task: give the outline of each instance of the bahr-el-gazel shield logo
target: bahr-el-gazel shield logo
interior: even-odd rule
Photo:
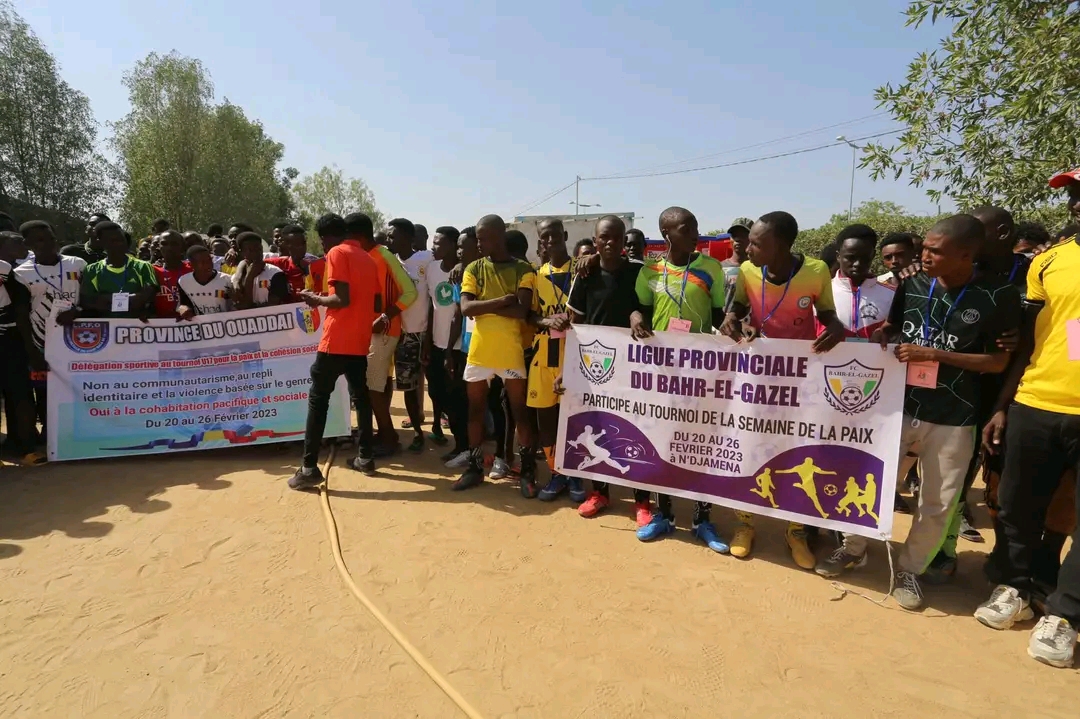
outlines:
[[[597,340],[579,347],[580,365],[583,374],[592,384],[603,384],[609,381],[614,375],[616,352],[615,348],[605,346]]]
[[[837,410],[849,415],[861,413],[871,408],[879,400],[881,381],[884,375],[884,369],[869,367],[856,360],[843,365],[825,365],[824,372],[826,383],[824,393],[829,404]]]

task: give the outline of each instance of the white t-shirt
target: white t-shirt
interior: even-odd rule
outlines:
[[[427,273],[429,267],[432,263],[432,255],[431,251],[414,252],[407,260],[401,260],[401,264],[416,287],[417,299],[402,312],[402,332],[407,333],[422,333],[427,331],[428,305],[423,299],[429,296]]]
[[[440,261],[432,261],[427,268],[427,284],[430,303],[433,308],[433,342],[436,347],[447,350],[452,323],[458,306],[454,299],[453,285],[449,280],[449,272],[443,271]],[[461,340],[460,334],[453,349],[461,349]],[[428,302],[423,302],[426,309]]]
[[[252,301],[257,305],[265,305],[269,303],[270,297],[270,283],[272,278],[283,271],[273,265],[265,264],[264,268],[254,281],[252,292]],[[241,287],[241,270],[238,269],[232,276],[231,280],[234,288],[239,291]]]
[[[229,298],[229,290],[232,285],[232,278],[228,275],[217,271],[213,277],[207,284],[202,284],[197,281],[193,273],[188,273],[179,277],[178,284],[181,293],[180,304],[186,304],[194,309],[198,315],[207,315],[229,311],[232,307]]]
[[[36,346],[43,351],[48,322],[53,309],[54,301],[59,300],[67,302],[72,306],[78,304],[81,275],[87,264],[82,258],[61,255],[58,263],[54,265],[37,264],[33,261],[26,261],[14,269],[13,273],[17,281],[26,287],[30,295],[30,319],[33,337]]]
[[[876,278],[867,278],[856,291],[849,278],[838,276],[832,279],[832,292],[837,317],[844,327],[846,336],[866,339],[887,321],[895,292],[894,288],[881,282]]]

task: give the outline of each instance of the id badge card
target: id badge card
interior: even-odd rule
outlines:
[[[937,387],[937,379],[939,363],[935,362],[909,362],[907,365],[907,371],[906,384],[910,386],[924,388],[933,389]]]
[[[1068,359],[1071,361],[1080,361],[1080,319],[1066,321],[1067,345]]]
[[[113,293],[111,296],[111,306],[112,312],[121,313],[125,313],[129,311],[130,299],[130,293]]]
[[[684,319],[671,318],[668,323],[667,331],[689,333],[691,330],[691,321]]]

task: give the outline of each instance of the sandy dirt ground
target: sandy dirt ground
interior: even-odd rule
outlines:
[[[650,546],[635,541],[627,491],[608,516],[584,521],[567,502],[525,501],[509,483],[491,482],[463,495],[449,492],[450,475],[430,448],[420,457],[398,457],[369,479],[340,466],[330,476],[331,500],[347,562],[357,583],[485,718],[764,717],[1078,717],[1080,672],[1043,668],[1024,654],[1030,625],[998,633],[978,625],[970,614],[989,591],[980,573],[983,548],[962,542],[958,580],[948,588],[928,588],[929,607],[919,615],[838,593],[823,579],[794,567],[784,546],[781,522],[761,521],[754,557],[746,562],[716,555],[688,539],[689,504],[676,503],[682,531]],[[300,451],[293,445],[0,470],[0,717],[144,718],[417,717],[438,719],[463,716],[347,590],[335,569],[318,496],[286,489]],[[850,585],[880,597],[888,585],[887,557],[880,543]],[[731,512],[717,508],[714,516],[724,530],[731,528]]]

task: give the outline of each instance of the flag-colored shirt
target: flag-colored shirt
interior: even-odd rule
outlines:
[[[719,261],[706,255],[694,252],[687,266],[671,265],[666,258],[647,259],[636,280],[636,290],[641,306],[653,308],[652,327],[655,331],[667,331],[672,318],[690,321],[689,331],[694,333],[711,332],[713,326],[712,319],[714,309],[723,309],[725,305],[724,278],[724,269]]]
[[[815,312],[835,311],[832,289],[832,277],[828,267],[823,261],[800,256],[795,257],[797,265],[800,259],[801,263],[785,283],[777,284],[763,280],[763,268],[754,266],[750,261],[742,263],[737,281],[735,302],[748,307],[750,323],[766,337],[781,339],[804,339],[811,340],[816,339]]]

